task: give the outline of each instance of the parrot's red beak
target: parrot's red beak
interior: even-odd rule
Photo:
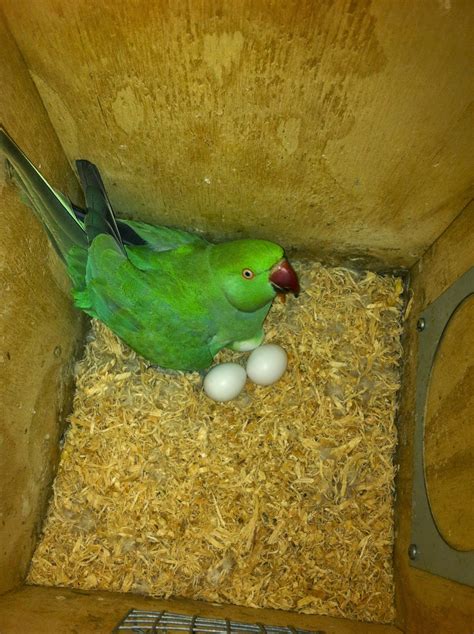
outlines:
[[[295,271],[287,260],[283,259],[272,269],[269,280],[277,293],[282,293],[293,292],[295,297],[299,295],[300,289],[299,281]]]

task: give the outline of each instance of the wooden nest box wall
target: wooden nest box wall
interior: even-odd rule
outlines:
[[[36,218],[22,203],[2,159],[0,182],[2,222],[0,394],[0,631],[5,634],[20,632],[110,632],[130,607],[158,608],[276,624],[282,623],[329,633],[468,632],[474,631],[474,591],[468,585],[410,565],[412,526],[418,366],[421,316],[474,266],[472,55],[474,12],[470,1],[433,0],[380,2],[365,0],[281,2],[267,0],[122,2],[77,0],[4,0],[0,5],[0,121],[53,184],[80,203],[79,185],[72,166],[77,158],[86,158],[99,165],[115,208],[129,217],[190,230],[219,239],[254,237],[278,241],[295,257],[361,270],[409,273],[409,308],[405,324],[403,381],[400,396],[395,550],[396,618],[393,624],[362,623],[334,617],[292,614],[173,601],[23,585],[42,524],[58,462],[62,436],[73,393],[73,368],[82,344],[85,322],[72,305],[68,280]],[[472,551],[472,473],[474,438],[467,412],[474,392],[473,357],[460,353],[473,345],[472,287],[444,350],[435,373],[437,404],[428,407],[429,421],[447,431],[429,445],[430,478],[443,483],[436,504],[448,534],[459,524],[469,528],[451,543],[462,552]]]

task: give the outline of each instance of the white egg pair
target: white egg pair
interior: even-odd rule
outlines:
[[[287,367],[287,355],[284,349],[275,344],[264,344],[251,352],[247,361],[246,368],[236,363],[223,363],[212,368],[204,379],[203,386],[205,392],[211,399],[221,402],[229,401],[237,397],[242,390],[248,377],[253,382],[259,385],[266,386],[273,384],[281,378]]]

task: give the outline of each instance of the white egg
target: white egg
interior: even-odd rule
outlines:
[[[248,359],[246,369],[248,377],[255,383],[259,385],[266,386],[273,384],[282,377],[287,367],[287,355],[284,349],[275,344],[265,344],[253,350]]]
[[[229,401],[237,397],[244,387],[246,380],[246,372],[244,368],[236,363],[223,363],[212,368],[204,379],[203,386],[205,393],[212,399],[216,401],[223,402]]]

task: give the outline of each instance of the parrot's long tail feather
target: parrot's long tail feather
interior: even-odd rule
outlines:
[[[87,247],[88,243],[83,222],[75,215],[72,205],[68,198],[51,186],[31,162],[8,134],[2,126],[0,126],[0,153],[4,154],[11,165],[20,185],[34,210],[37,214],[45,227],[52,243],[64,260],[67,253],[74,246]]]
[[[118,226],[117,221],[98,169],[94,164],[86,160],[76,160],[76,167],[80,178],[86,201],[87,213],[85,219],[85,226],[87,235],[90,243],[97,235],[105,233],[112,235],[123,251],[123,243],[121,233]]]

